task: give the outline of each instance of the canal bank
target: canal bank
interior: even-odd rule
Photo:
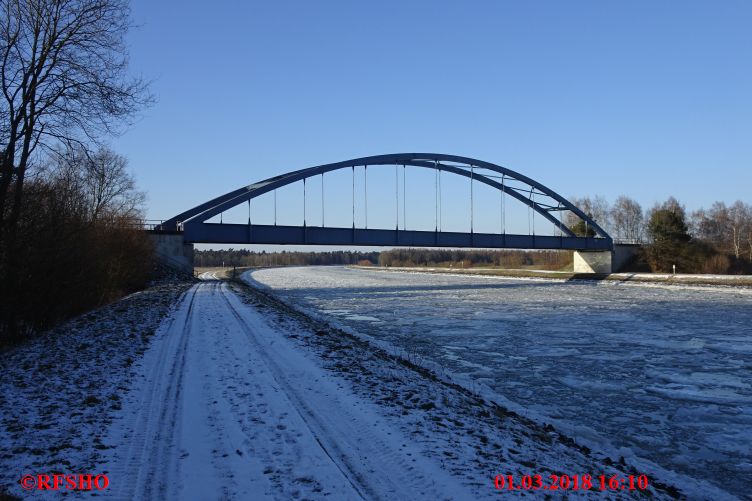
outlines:
[[[752,275],[725,275],[691,274],[627,273],[596,274],[576,273],[568,271],[558,271],[523,269],[508,269],[477,267],[468,268],[424,267],[375,267],[351,266],[349,268],[388,272],[427,273],[446,274],[464,276],[468,275],[506,277],[518,279],[541,279],[567,281],[573,280],[627,282],[646,284],[715,286],[752,287]]]

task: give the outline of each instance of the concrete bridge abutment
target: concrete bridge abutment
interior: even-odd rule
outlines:
[[[607,274],[612,273],[612,251],[574,251],[573,260],[573,269],[574,273]]]
[[[578,273],[607,274],[621,271],[624,266],[628,265],[641,250],[640,244],[615,244],[613,251],[592,251],[586,250],[574,251],[573,262],[573,272]]]
[[[193,248],[193,243],[185,243],[182,232],[150,232],[150,236],[154,249],[155,257],[165,264],[177,270],[188,273],[193,274],[194,261]]]

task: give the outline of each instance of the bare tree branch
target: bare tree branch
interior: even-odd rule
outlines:
[[[118,133],[141,107],[151,102],[146,83],[141,78],[128,77],[128,58],[125,36],[130,26],[130,14],[127,0],[0,0],[0,40],[2,44],[0,65],[2,93],[0,108],[0,215],[3,219],[0,229],[11,227],[18,221],[24,179],[32,158],[38,148],[53,150],[64,144],[92,142],[99,143],[105,136]]]

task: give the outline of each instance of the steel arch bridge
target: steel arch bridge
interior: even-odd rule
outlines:
[[[599,250],[613,250],[613,240],[595,221],[566,199],[537,181],[507,168],[488,162],[461,156],[431,153],[402,153],[364,157],[293,171],[246,186],[217,197],[179,214],[161,224],[157,231],[182,232],[185,243],[264,244],[444,247],[546,249]],[[351,228],[316,226],[307,226],[304,218],[303,226],[264,225],[252,224],[250,214],[248,224],[208,223],[209,219],[250,200],[296,182],[342,169],[352,169],[354,177],[355,167],[365,167],[366,177],[368,166],[409,166],[436,170],[437,175],[444,172],[469,178],[471,189],[474,182],[479,182],[499,190],[501,197],[508,195],[535,211],[559,229],[560,236],[527,234],[477,233],[472,230],[472,211],[470,233],[442,231],[438,226],[434,231],[399,229],[377,229],[356,227],[354,219]],[[583,220],[586,230],[591,228],[595,236],[579,237],[562,222],[562,215],[567,210]]]

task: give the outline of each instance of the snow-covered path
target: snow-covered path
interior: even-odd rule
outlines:
[[[113,425],[108,442],[120,445],[112,449],[105,461],[110,481],[109,496],[124,499],[290,499],[294,498],[379,499],[436,499],[469,497],[461,484],[423,453],[377,413],[373,404],[352,394],[343,382],[326,372],[307,355],[269,327],[260,313],[242,302],[224,282],[210,281],[195,285],[156,335],[141,364],[139,377],[123,403],[121,418]]]

